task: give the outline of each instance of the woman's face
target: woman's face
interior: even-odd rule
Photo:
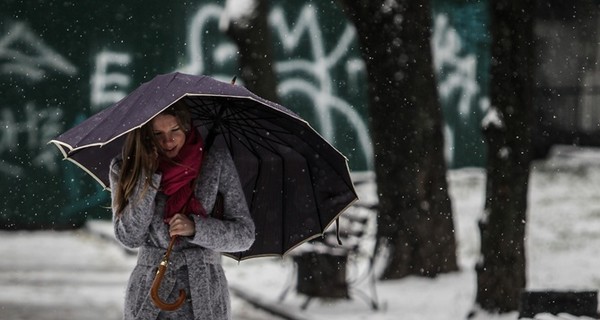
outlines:
[[[169,158],[173,158],[178,155],[178,154],[185,142],[185,133],[183,129],[179,124],[175,116],[166,114],[158,114],[152,121],[152,126],[153,132],[163,154],[164,154]]]

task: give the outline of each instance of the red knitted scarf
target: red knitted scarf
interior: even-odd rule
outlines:
[[[168,197],[166,204],[164,215],[165,224],[177,213],[192,214],[207,216],[206,212],[199,200],[194,196],[194,182],[199,173],[201,165],[203,149],[203,141],[193,127],[186,136],[186,140],[184,144],[176,157],[172,159],[161,159],[159,162],[159,169],[162,173],[161,189]]]

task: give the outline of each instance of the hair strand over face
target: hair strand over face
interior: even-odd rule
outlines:
[[[117,216],[120,216],[126,205],[130,203],[131,198],[138,183],[144,183],[140,197],[143,196],[149,187],[158,188],[158,186],[152,185],[152,176],[158,167],[158,161],[157,157],[160,149],[153,132],[151,120],[139,128],[134,130],[128,134],[125,140],[122,151],[122,164],[115,196],[116,208]],[[180,127],[187,131],[191,129],[191,117],[187,106],[181,101],[179,101],[160,113],[175,116]]]

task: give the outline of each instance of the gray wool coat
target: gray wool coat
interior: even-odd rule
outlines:
[[[198,319],[222,320],[230,319],[231,312],[227,281],[222,268],[220,252],[234,252],[247,250],[253,243],[255,235],[255,227],[249,212],[237,172],[228,150],[214,144],[208,155],[203,159],[201,172],[196,184],[195,194],[207,211],[211,212],[215,202],[217,191],[224,195],[224,215],[222,219],[194,216],[196,232],[194,236],[179,238],[172,251],[166,273],[163,279],[159,294],[163,301],[173,304],[182,288],[187,294],[187,299],[180,309],[173,311],[163,311],[154,306],[149,293],[158,266],[170,242],[168,227],[163,220],[163,213],[166,200],[166,195],[150,186],[143,197],[136,201],[131,199],[119,218],[115,214],[115,203],[113,202],[113,221],[116,238],[127,248],[139,248],[137,264],[132,272],[127,286],[124,310],[124,320],[141,319],[145,320],[158,319]],[[116,158],[111,162],[110,179],[111,190],[115,190],[121,164],[120,159]],[[151,178],[155,186],[160,185],[161,173],[155,173]],[[142,183],[138,183],[132,199],[136,199],[142,192]]]

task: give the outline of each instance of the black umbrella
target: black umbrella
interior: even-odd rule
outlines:
[[[190,107],[194,125],[205,138],[207,147],[212,144],[227,144],[236,165],[256,228],[256,241],[248,251],[229,254],[237,260],[264,255],[283,255],[296,246],[321,234],[357,197],[350,177],[346,158],[312,128],[307,122],[285,107],[259,97],[241,86],[219,81],[207,76],[197,76],[178,73],[171,73],[159,76],[143,84],[119,102],[95,115],[51,141],[60,149],[66,159],[71,160],[87,172],[106,188],[109,178],[109,165],[112,158],[119,154],[126,134],[148,122],[156,115],[178,101],[183,101]]]

